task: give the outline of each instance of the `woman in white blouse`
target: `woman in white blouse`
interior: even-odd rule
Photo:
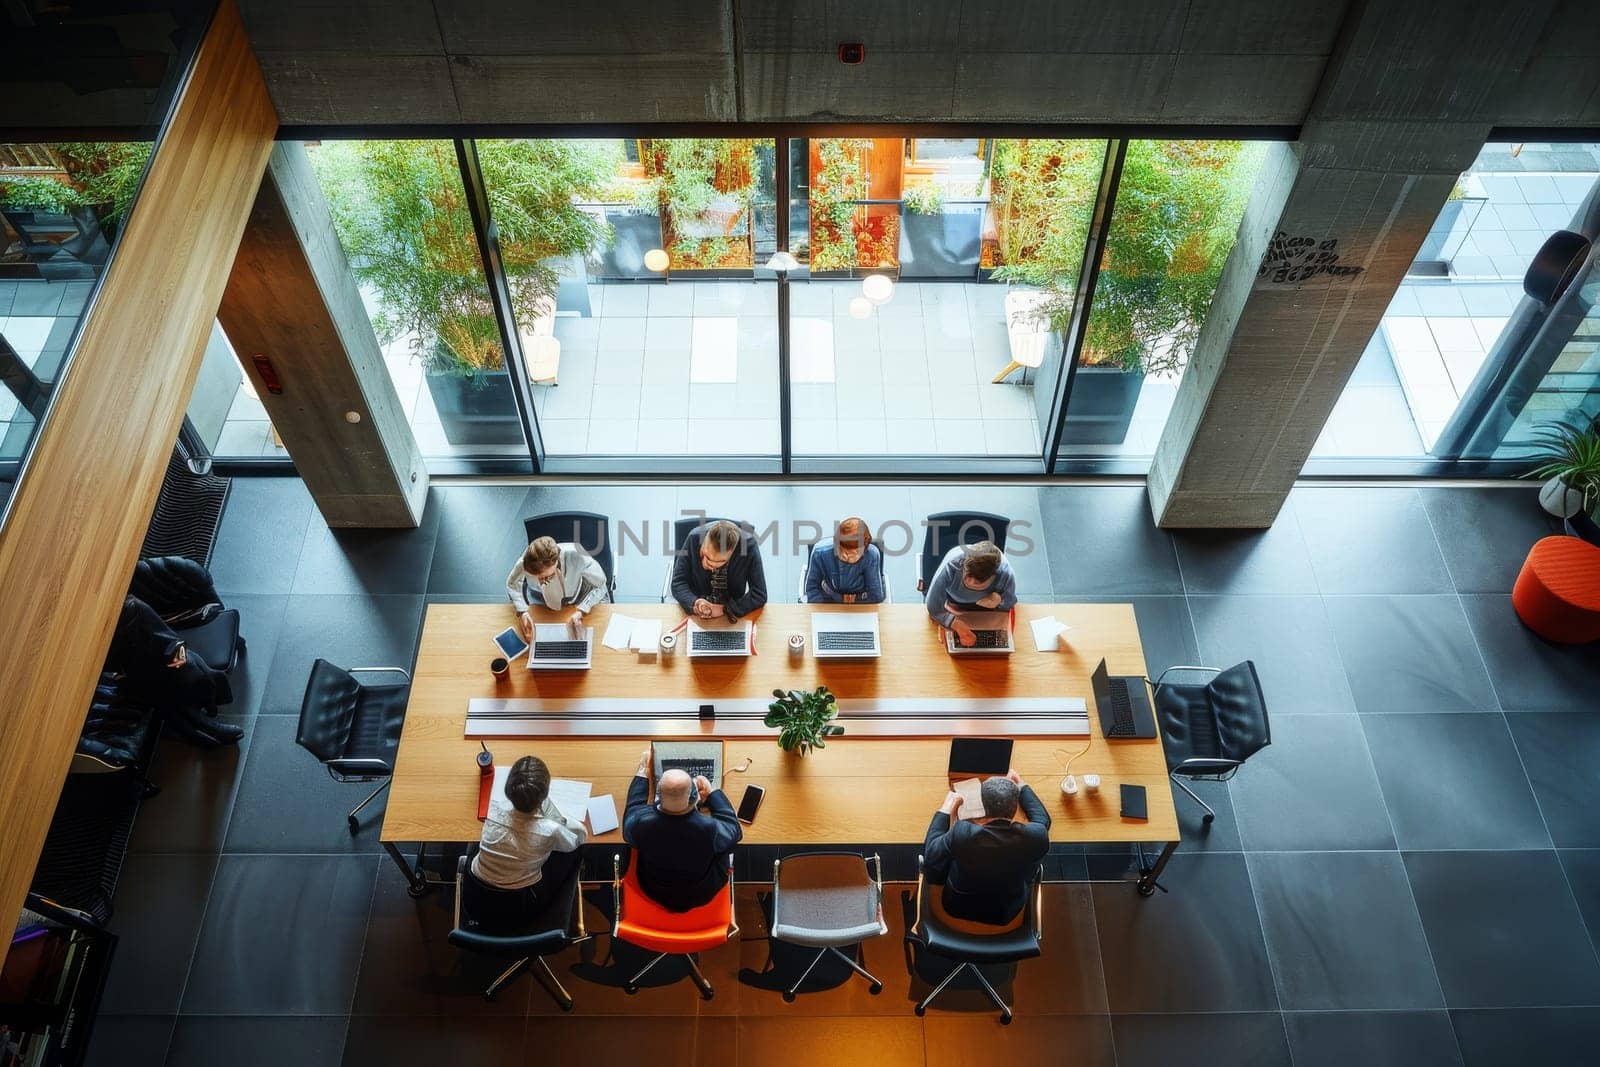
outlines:
[[[507,578],[507,590],[510,601],[519,615],[525,640],[532,640],[534,623],[529,605],[540,604],[552,610],[571,604],[577,606],[572,621],[574,627],[581,625],[582,616],[605,597],[607,590],[606,577],[598,562],[574,544],[556,542],[553,538],[547,536],[534,539]]]
[[[537,912],[540,885],[561,883],[580,859],[577,849],[586,841],[586,830],[579,813],[563,814],[548,799],[551,777],[547,764],[536,756],[524,756],[511,766],[502,796],[492,798],[481,834],[479,848],[471,864],[471,873],[482,886],[507,892],[480,895],[470,911],[483,926],[515,927]]]

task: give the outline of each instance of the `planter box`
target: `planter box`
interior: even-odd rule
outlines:
[[[503,372],[483,373],[470,378],[455,374],[428,372],[425,379],[448,442],[454,446],[516,445],[524,442],[508,375]]]
[[[644,267],[644,254],[652,249],[665,248],[662,221],[659,214],[625,205],[606,204],[588,207],[592,211],[597,211],[612,228],[613,236],[612,242],[599,252],[593,275],[597,280],[624,280],[657,279],[661,276]]]
[[[901,277],[905,279],[932,278],[960,278],[970,280],[976,279],[980,257],[984,204],[975,203],[947,203],[939,213],[923,214],[907,210],[902,213],[899,246]]]
[[[1083,445],[1119,445],[1125,440],[1144,381],[1144,374],[1113,367],[1079,366],[1074,374],[1062,439],[1062,444]]]

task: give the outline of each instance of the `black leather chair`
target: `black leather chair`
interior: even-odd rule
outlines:
[[[527,541],[531,542],[541,536],[548,536],[559,542],[574,543],[599,563],[607,582],[607,600],[615,602],[616,575],[613,550],[609,531],[610,523],[607,516],[596,513],[577,511],[567,511],[542,514],[524,519]]]
[[[411,678],[408,672],[398,667],[364,667],[345,670],[319,657],[313,664],[300,713],[296,742],[317,757],[326,767],[331,777],[338,782],[370,782],[381,778],[383,783],[346,816],[351,834],[359,832],[358,814],[389,786],[408,699]],[[387,674],[405,679],[401,682],[363,683],[354,676],[358,674]]]
[[[1250,756],[1270,744],[1270,723],[1257,672],[1250,660],[1225,669],[1177,665],[1164,671],[1154,684],[1155,705],[1171,780],[1205,809],[1203,823],[1209,825],[1215,818],[1215,812],[1185,783],[1184,779],[1227,781]]]
[[[972,511],[952,511],[932,514],[928,516],[923,547],[918,560],[918,591],[925,595],[928,585],[946,554],[957,545],[970,545],[988,539],[1004,552],[1010,519],[996,514]]]
[[[927,880],[923,868],[923,857],[919,854],[915,921],[906,934],[907,942],[919,945],[930,953],[957,964],[914,1009],[916,1015],[923,1016],[934,999],[962,973],[971,971],[989,998],[1001,1010],[1000,1023],[1010,1024],[1013,1012],[980,970],[981,966],[1013,963],[1041,955],[1043,866],[1036,867],[1022,915],[1013,924],[998,926],[953,919],[945,914],[937,899],[942,887]]]
[[[754,537],[756,531],[754,525],[745,520],[725,520],[711,515],[704,518],[687,518],[675,520],[673,526],[673,556],[669,558],[663,581],[660,599],[663,604],[671,601],[671,581],[677,555],[683,551],[689,536],[699,526],[719,521],[733,521],[743,530]]]
[[[216,591],[212,577],[206,568],[184,556],[164,556],[141,560],[136,564],[129,592],[146,603],[183,637],[188,650],[199,655],[209,667],[228,673],[233,670],[246,644],[240,633],[240,616],[237,610],[226,608]]]
[[[458,859],[453,927],[447,938],[450,944],[470,952],[515,960],[485,989],[484,1000],[493,1002],[499,989],[536,961],[549,983],[546,989],[564,1011],[572,1011],[574,1001],[542,958],[588,939],[583,920],[583,902],[580,878],[582,863],[572,863],[569,874],[558,886],[548,887],[541,883],[539,910],[526,927],[515,933],[496,933],[480,927],[472,917],[472,901],[507,892],[480,883],[468,870],[469,857],[464,855]]]

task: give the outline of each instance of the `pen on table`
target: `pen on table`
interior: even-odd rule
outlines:
[[[683,620],[668,633],[672,634],[676,634],[686,628],[690,619],[686,615]]]

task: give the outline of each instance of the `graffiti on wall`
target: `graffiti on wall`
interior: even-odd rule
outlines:
[[[1257,280],[1277,284],[1302,283],[1320,276],[1343,278],[1356,276],[1364,272],[1365,267],[1339,264],[1338,239],[1317,240],[1311,237],[1292,237],[1280,230],[1276,232],[1257,272]]]

